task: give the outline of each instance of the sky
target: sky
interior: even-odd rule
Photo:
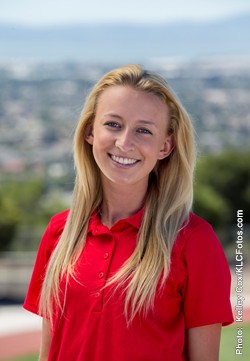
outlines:
[[[250,0],[120,0],[26,0],[0,0],[0,23],[38,26],[80,24],[87,23],[108,23],[115,22],[152,23],[182,21],[198,21],[215,20],[219,18],[228,17],[239,14],[250,13]]]

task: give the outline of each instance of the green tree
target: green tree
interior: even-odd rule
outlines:
[[[8,250],[15,235],[18,229],[21,224],[31,224],[35,216],[39,214],[39,202],[43,192],[43,181],[38,179],[20,180],[7,179],[2,184],[0,192],[0,215],[1,213],[0,222],[0,251]]]
[[[21,217],[20,212],[18,208],[15,204],[11,198],[7,198],[3,193],[4,192],[0,192],[0,215],[1,213],[0,222],[0,252],[6,250],[14,236],[15,236],[17,229]]]
[[[230,242],[230,233],[233,225],[236,221],[236,213],[238,209],[244,209],[244,219],[250,219],[250,185],[249,181],[250,177],[250,151],[245,152],[232,150],[216,155],[209,155],[201,158],[198,163],[197,167],[195,185],[194,210],[196,212],[205,218],[217,229],[222,229],[225,236],[224,243]]]
[[[29,178],[28,174],[22,179],[17,180],[11,179],[6,179],[1,181],[0,198],[0,251],[12,249],[35,249],[40,238],[42,231],[52,215],[68,207],[62,197],[62,191],[59,185],[55,185],[51,186],[49,180],[42,178]],[[13,243],[13,238],[16,241]]]

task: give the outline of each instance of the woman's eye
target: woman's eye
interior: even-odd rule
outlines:
[[[138,131],[139,133],[146,134],[151,134],[152,136],[152,132],[145,128],[139,128]]]
[[[119,128],[120,127],[119,123],[111,121],[107,122],[104,124],[106,125],[113,128]]]

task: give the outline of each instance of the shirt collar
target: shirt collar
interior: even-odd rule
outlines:
[[[116,224],[114,224],[110,230],[111,230],[119,224],[126,223],[139,230],[141,224],[144,211],[144,208],[141,208],[141,209],[131,216],[127,218],[119,220]],[[100,226],[105,227],[101,222],[100,218],[97,211],[95,209],[90,218],[88,228],[88,233],[94,230],[98,227]]]

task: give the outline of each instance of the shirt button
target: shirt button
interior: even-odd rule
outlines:
[[[100,296],[100,292],[96,292],[94,296],[96,298],[98,298]]]
[[[104,274],[105,273],[101,272],[100,271],[99,276],[100,279],[103,278]]]
[[[104,255],[104,259],[107,259],[109,257],[109,253],[105,253]]]

